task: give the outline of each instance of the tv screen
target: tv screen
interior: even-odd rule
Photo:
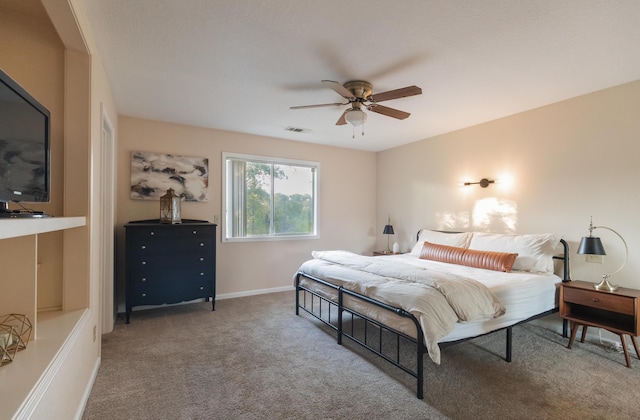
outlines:
[[[8,202],[22,202],[29,203],[48,202],[50,198],[50,160],[49,137],[50,114],[48,110],[0,69],[0,207],[6,211]]]

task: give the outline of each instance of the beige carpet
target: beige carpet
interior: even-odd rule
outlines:
[[[84,419],[482,419],[632,419],[640,416],[640,361],[632,356],[633,369],[625,368],[623,355],[607,351],[595,343],[576,343],[572,351],[566,348],[567,339],[540,327],[527,325],[514,328],[513,363],[504,362],[504,332],[498,333],[444,348],[440,367],[435,365],[425,355],[425,399],[415,398],[415,379],[346,340],[344,346],[337,345],[333,334],[305,315],[295,316],[293,291],[271,294],[218,301],[214,313],[207,302],[134,312],[128,326],[120,318],[113,332],[103,337],[102,363],[84,414]]]

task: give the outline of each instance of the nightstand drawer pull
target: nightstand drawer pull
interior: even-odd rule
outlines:
[[[592,301],[594,302],[598,302],[601,301],[597,298],[593,298]]]

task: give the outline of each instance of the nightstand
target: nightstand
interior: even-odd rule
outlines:
[[[562,283],[560,287],[560,314],[562,318],[570,321],[571,327],[571,334],[568,349],[572,347],[575,339],[578,327],[582,326],[581,342],[584,342],[588,326],[603,328],[619,335],[624,352],[627,367],[631,367],[629,352],[626,344],[625,335],[630,335],[637,356],[640,360],[640,351],[636,338],[640,333],[640,290],[625,288],[620,288],[613,292],[594,290],[593,283],[582,281],[572,281],[566,283]]]
[[[399,255],[404,254],[404,252],[393,253],[395,252],[386,253],[382,251],[374,251],[373,254],[373,256],[382,256]]]

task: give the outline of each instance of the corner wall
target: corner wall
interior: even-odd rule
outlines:
[[[378,225],[383,224],[388,213],[391,217],[398,241],[403,249],[408,249],[415,240],[416,231],[423,227],[439,229],[526,233],[557,232],[569,242],[572,257],[572,278],[596,282],[602,274],[614,272],[624,261],[624,247],[618,237],[604,229],[595,230],[593,235],[601,237],[607,253],[603,264],[586,263],[584,257],[575,254],[581,237],[588,235],[589,218],[593,216],[594,225],[603,225],[614,229],[626,239],[629,247],[628,265],[613,279],[623,286],[640,288],[640,280],[636,274],[640,269],[640,225],[637,214],[640,207],[640,196],[637,183],[640,178],[640,166],[637,162],[640,154],[640,80],[483,124],[378,153],[377,193]],[[506,183],[490,185],[486,190],[476,185],[460,187],[459,182],[478,181],[482,178],[499,179]]]
[[[118,300],[121,307],[124,303],[124,230],[122,226],[132,220],[157,219],[159,215],[159,201],[143,200],[131,200],[130,195],[131,151],[143,151],[188,156],[200,156],[209,158],[209,202],[182,202],[182,218],[213,221],[215,215],[223,216],[222,199],[222,152],[233,152],[320,162],[319,195],[319,239],[264,241],[260,242],[220,243],[220,226],[217,241],[217,295],[222,298],[254,293],[268,289],[293,287],[293,275],[301,263],[310,258],[311,250],[339,248],[361,253],[372,252],[378,227],[375,223],[376,153],[331,147],[238,133],[153,121],[121,116],[119,120],[118,167],[117,175],[118,273]]]

